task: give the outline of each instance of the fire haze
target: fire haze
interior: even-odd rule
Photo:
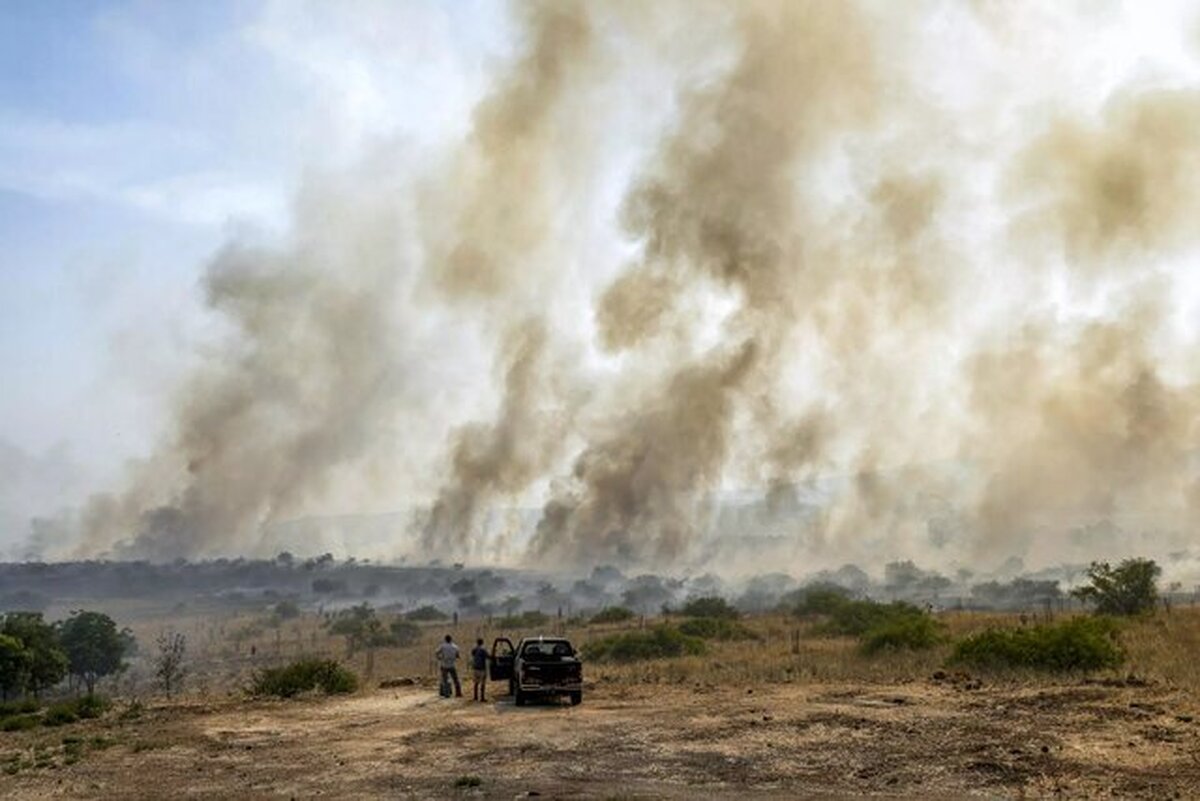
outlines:
[[[1089,79],[1100,54],[1078,53],[1078,68],[1061,70],[1046,52],[1122,26],[1116,10],[1054,11],[1024,4],[747,2],[516,4],[521,44],[475,107],[468,131],[435,162],[400,170],[394,143],[381,143],[360,168],[310,180],[295,203],[293,236],[278,248],[233,241],[212,259],[203,282],[209,307],[229,323],[229,335],[179,391],[173,427],[120,491],[95,496],[81,514],[78,553],[170,558],[273,551],[279,523],[322,512],[351,511],[361,497],[425,498],[395,532],[387,555],[549,566],[592,563],[802,570],[845,562],[909,557],[947,566],[1019,556],[1036,563],[1188,548],[1200,508],[1194,462],[1198,375],[1195,273],[1200,187],[1200,82],[1150,71]],[[429,363],[492,364],[486,381],[437,381]]]

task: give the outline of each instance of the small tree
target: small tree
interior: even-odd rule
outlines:
[[[53,626],[45,622],[40,612],[14,612],[5,615],[0,629],[0,633],[18,640],[28,652],[29,663],[26,688],[36,697],[43,691],[61,682],[67,675],[68,661]]]
[[[103,613],[88,611],[75,611],[68,619],[60,624],[60,640],[68,658],[70,672],[85,684],[89,696],[94,695],[95,684],[101,678],[118,672],[124,668],[123,658],[128,650],[128,641],[112,619]]]
[[[0,634],[0,697],[7,702],[10,695],[14,695],[22,691],[25,687],[28,679],[31,656],[21,641],[8,635]]]
[[[1156,581],[1162,570],[1152,559],[1132,558],[1123,561],[1115,567],[1106,562],[1093,562],[1086,572],[1091,583],[1071,591],[1074,596],[1094,603],[1098,614],[1127,616],[1152,612],[1158,600]]]
[[[366,603],[339,611],[328,627],[329,633],[346,637],[347,658],[351,657],[356,651],[365,646],[376,636],[381,625],[375,615],[375,610]]]
[[[186,674],[184,663],[186,651],[186,637],[182,633],[174,632],[163,632],[156,638],[157,653],[154,660],[155,672],[159,685],[170,699],[173,692],[181,689],[183,679]]]

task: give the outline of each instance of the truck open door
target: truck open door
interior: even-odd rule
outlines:
[[[492,681],[508,681],[512,680],[515,655],[515,649],[512,642],[507,638],[496,638],[493,643],[491,657],[489,676]]]

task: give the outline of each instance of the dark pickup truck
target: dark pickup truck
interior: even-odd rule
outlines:
[[[537,637],[521,639],[515,647],[509,638],[498,638],[493,642],[490,675],[492,681],[508,681],[516,706],[522,706],[532,697],[568,696],[573,706],[582,702],[582,664],[570,642],[562,638]]]

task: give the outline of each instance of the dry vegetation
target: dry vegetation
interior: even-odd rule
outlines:
[[[573,797],[693,797],[699,784],[707,795],[880,794],[919,797],[1043,795],[1193,797],[1200,793],[1200,663],[1200,609],[1180,608],[1124,623],[1120,637],[1129,657],[1120,671],[1052,676],[1015,672],[968,675],[943,668],[952,646],[866,656],[852,639],[816,635],[811,624],[780,614],[746,618],[757,639],[708,642],[706,655],[623,664],[585,664],[588,685],[584,706],[515,708],[504,699],[485,705],[436,699],[430,653],[444,632],[461,642],[543,632],[493,629],[483,621],[423,625],[417,643],[346,654],[346,638],[329,634],[323,618],[312,613],[276,624],[265,614],[172,618],[169,624],[189,637],[189,676],[183,697],[170,702],[155,696],[141,667],[105,687],[118,701],[102,719],[0,735],[0,794],[9,797],[158,797],[164,780],[183,795],[236,798],[310,796],[510,797],[528,791]],[[254,672],[302,656],[337,658],[365,679],[355,695],[279,701],[251,700],[244,691]],[[608,626],[552,620],[544,632],[564,633],[579,644],[662,621],[638,619]],[[997,625],[1024,625],[1019,615],[947,613],[938,616],[953,639]],[[132,626],[144,643],[164,627],[165,619],[146,618]]]

